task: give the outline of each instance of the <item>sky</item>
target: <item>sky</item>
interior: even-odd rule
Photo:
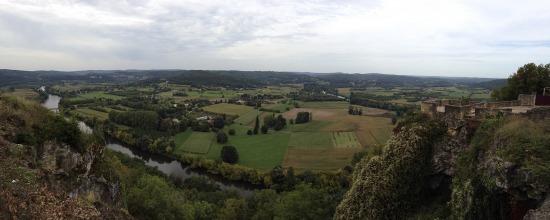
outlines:
[[[380,73],[406,75],[454,76],[505,78],[527,63],[545,64],[550,62],[550,1],[534,0],[346,0],[239,0],[57,0],[0,0],[0,69],[39,70],[64,70],[161,69],[184,69],[363,73]]]

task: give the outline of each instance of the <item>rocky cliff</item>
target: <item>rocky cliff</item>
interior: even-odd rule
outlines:
[[[479,120],[438,119],[410,120],[400,126],[405,127],[390,140],[381,156],[365,157],[355,168],[352,186],[338,208],[335,219],[400,219],[404,218],[417,219],[447,218],[454,219],[549,219],[550,204],[548,195],[550,184],[550,121],[532,121],[527,118],[513,116]],[[429,161],[427,170],[419,158],[425,148],[429,148]],[[413,132],[415,127],[441,128],[443,132],[430,129],[435,132],[422,133]],[[392,206],[395,201],[406,205]],[[410,163],[414,157],[418,158],[414,163]],[[411,135],[421,139],[410,139]],[[396,166],[401,169],[390,170]],[[395,182],[389,185],[383,183]],[[371,181],[374,177],[378,181]],[[379,164],[382,157],[383,163]]]
[[[60,141],[65,139],[60,136],[43,141],[42,137],[49,137],[45,135],[39,135],[38,126],[53,117],[60,117],[52,114],[38,105],[15,99],[11,97],[0,97],[0,219],[132,219],[125,210],[120,198],[121,191],[119,183],[113,180],[107,181],[105,177],[94,169],[94,165],[102,158],[104,146],[95,142],[80,141],[81,146],[73,146]],[[61,130],[65,128],[51,128]]]

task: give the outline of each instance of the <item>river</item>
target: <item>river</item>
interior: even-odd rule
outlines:
[[[195,169],[174,159],[164,155],[160,155],[151,153],[129,145],[115,138],[105,135],[106,147],[115,151],[121,152],[133,158],[141,159],[147,166],[155,167],[162,172],[168,175],[175,175],[183,179],[195,176],[203,176],[219,185],[221,189],[232,190],[237,190],[242,196],[247,197],[256,189],[260,189],[261,187],[241,181],[234,181],[228,180],[219,175],[216,175],[208,173],[203,169]],[[43,104],[43,106],[54,111],[58,109],[59,104],[61,97],[49,94],[48,99]],[[91,133],[92,129],[83,122],[79,121],[79,127],[82,132],[87,133]],[[42,91],[45,88],[41,87]]]

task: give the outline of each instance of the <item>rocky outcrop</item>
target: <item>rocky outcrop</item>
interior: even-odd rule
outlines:
[[[542,201],[546,193],[550,191],[548,183],[542,182],[534,178],[530,170],[515,163],[507,161],[496,155],[492,155],[482,164],[483,168],[488,176],[494,181],[495,185],[503,191],[514,195],[518,198],[531,199]]]
[[[92,167],[98,158],[103,156],[104,146],[89,146],[85,152],[79,152],[72,148],[66,144],[53,141],[48,141],[42,146],[39,158],[42,164],[42,168],[51,187],[59,191],[66,192],[69,198],[84,198],[90,202],[103,209],[122,209],[123,205],[121,199],[121,188],[119,183],[106,180],[103,176],[90,175]],[[108,211],[113,213],[113,210]]]
[[[525,214],[524,220],[549,220],[550,218],[550,197],[547,197],[539,208],[533,210],[529,210],[526,215]]]
[[[85,178],[87,177],[96,158],[97,157],[102,155],[102,151],[96,152],[92,150],[88,150],[82,153],[78,152],[66,144],[53,141],[47,141],[42,145],[39,159],[42,164],[42,168],[44,171],[58,175],[63,175],[68,176],[68,174],[73,172],[77,175],[78,179]]]

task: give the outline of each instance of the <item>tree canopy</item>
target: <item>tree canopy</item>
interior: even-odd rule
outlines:
[[[221,151],[221,157],[224,162],[232,164],[237,163],[239,159],[239,156],[237,150],[234,146],[223,146],[222,150]]]
[[[517,99],[519,94],[529,94],[536,93],[542,95],[544,88],[550,86],[550,64],[545,65],[541,64],[537,65],[533,63],[528,63],[523,66],[518,68],[517,72],[511,75],[508,79],[508,83],[503,87],[499,89],[494,90],[491,96],[494,100],[500,100],[504,101],[515,100]]]

